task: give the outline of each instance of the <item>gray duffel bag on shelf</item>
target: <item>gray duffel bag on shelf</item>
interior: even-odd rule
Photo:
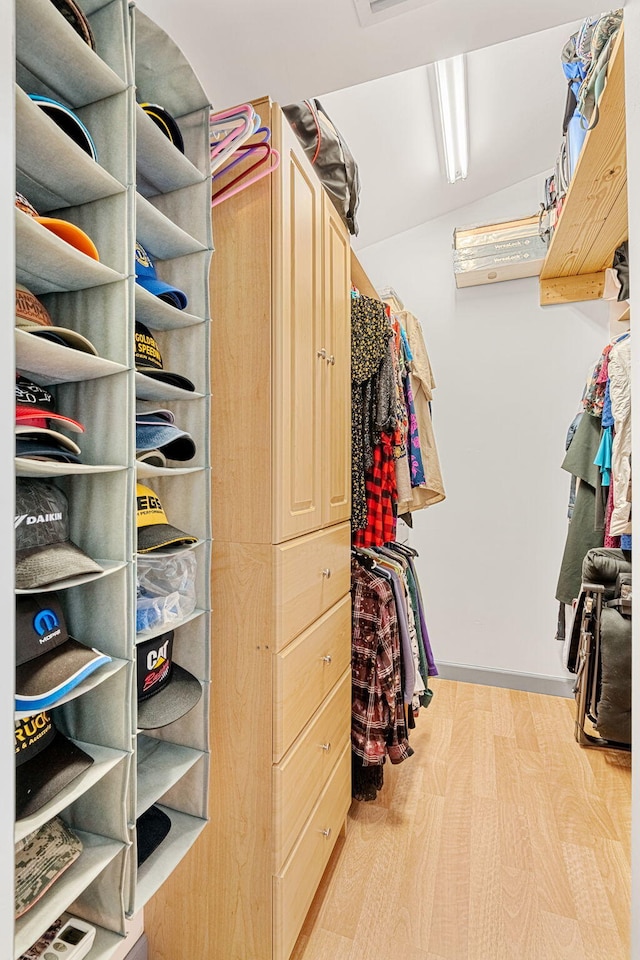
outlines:
[[[317,98],[283,106],[282,110],[292,127],[306,154],[351,234],[356,236],[358,232],[356,213],[359,202],[360,184],[358,166],[348,146]]]

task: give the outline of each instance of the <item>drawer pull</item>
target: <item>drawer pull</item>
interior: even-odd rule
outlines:
[[[328,664],[332,664],[332,656],[330,655],[326,655],[321,657],[322,661]]]
[[[331,835],[331,828],[329,827],[330,828],[323,829],[320,831],[323,836],[328,839]]]
[[[334,355],[330,355],[327,359],[326,357],[328,363],[332,365],[336,364],[335,363],[335,357]]]
[[[326,349],[323,348],[317,351],[317,357],[319,358],[326,359]]]
[[[321,748],[328,753],[331,749],[331,742],[329,742],[321,744]]]
[[[328,579],[331,577],[331,570],[330,568],[326,568],[322,570],[322,576]]]

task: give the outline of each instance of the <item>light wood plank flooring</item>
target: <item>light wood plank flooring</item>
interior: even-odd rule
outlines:
[[[631,759],[628,753],[581,748],[573,738],[574,700],[434,678],[432,705],[422,711],[409,738],[416,754],[395,768],[385,764],[385,785],[375,801],[352,803],[344,838],[340,839],[290,960],[629,960],[631,795]]]

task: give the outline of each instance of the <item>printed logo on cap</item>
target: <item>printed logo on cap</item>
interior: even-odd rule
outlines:
[[[154,267],[150,257],[140,243],[136,240],[135,249],[135,254],[136,262],[141,266],[150,270],[154,270]],[[154,275],[155,277],[155,270]]]
[[[150,366],[160,370],[164,369],[161,354],[156,340],[150,332],[137,321],[135,332],[135,365]]]
[[[171,676],[172,662],[172,651],[174,632],[170,632],[138,645],[137,650],[137,672],[138,700],[141,702],[157,693],[168,684]]]
[[[26,288],[20,285],[16,285],[15,296],[15,308],[16,316],[25,320],[44,326],[53,326],[49,313],[39,299]]]
[[[16,514],[14,520],[14,528],[16,532],[16,549],[21,550],[62,541],[69,539],[68,513],[67,499],[63,491],[52,483],[47,483],[45,487],[35,488],[36,495],[34,499],[28,498],[26,502],[29,512]]]
[[[16,764],[21,765],[31,759],[47,747],[56,735],[56,730],[48,712],[44,711],[37,714],[15,721],[15,729],[14,736],[15,744]]]

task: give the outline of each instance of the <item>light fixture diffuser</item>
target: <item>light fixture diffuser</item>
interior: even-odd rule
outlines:
[[[446,177],[449,183],[466,178],[468,173],[469,149],[467,105],[466,56],[463,54],[434,63],[434,68],[441,126]]]

